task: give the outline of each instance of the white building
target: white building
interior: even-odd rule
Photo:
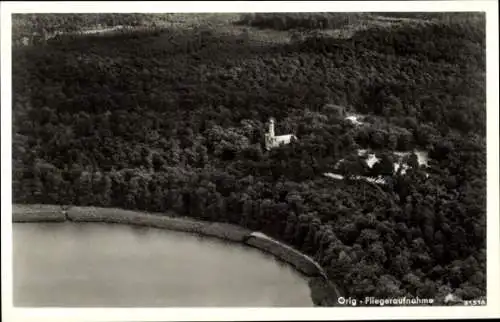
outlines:
[[[265,147],[268,151],[269,150],[273,148],[288,144],[293,140],[291,139],[297,140],[297,137],[295,135],[291,134],[276,136],[275,135],[275,130],[274,128],[275,124],[275,120],[274,118],[270,118],[269,123],[269,127],[268,131],[265,135]]]
[[[359,126],[365,124],[359,120],[360,118],[360,116],[356,115],[352,114],[354,115],[349,115],[346,117],[344,118],[354,125]]]

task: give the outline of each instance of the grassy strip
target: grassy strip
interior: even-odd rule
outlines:
[[[56,212],[44,211],[28,213],[13,213],[13,222],[19,223],[28,222],[64,222],[65,220],[64,214],[60,211]]]
[[[169,214],[147,214],[126,210],[110,208],[82,207],[73,207],[68,210],[68,218],[73,221],[78,222],[100,222],[139,225],[197,234],[206,236],[210,236],[237,242],[242,242],[251,232],[248,230],[232,225],[221,223],[214,223],[198,221],[187,218],[176,218]]]
[[[52,205],[12,205],[12,221],[17,223],[26,222],[61,222],[65,221],[65,217],[60,206]]]
[[[62,208],[61,206],[57,205],[34,204],[27,205],[23,204],[13,204],[12,207],[12,212],[17,214],[20,213],[33,213],[46,212],[46,211],[50,212],[52,211],[57,212],[61,212]]]
[[[283,261],[295,267],[299,271],[305,275],[310,277],[321,276],[324,274],[320,266],[311,259],[293,248],[271,239],[270,238],[252,234],[245,242],[248,245],[271,254]]]
[[[207,223],[201,227],[201,234],[208,236],[211,236],[227,240],[238,242],[244,242],[248,237],[251,231],[240,227],[229,224],[223,223]]]

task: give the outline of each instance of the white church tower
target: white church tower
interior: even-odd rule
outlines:
[[[275,120],[274,118],[270,118],[269,123],[269,127],[268,131],[265,135],[265,145],[266,151],[279,146],[288,144],[293,140],[291,139],[297,140],[296,136],[292,134],[283,135],[279,136],[275,136]]]

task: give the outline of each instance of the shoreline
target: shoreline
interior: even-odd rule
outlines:
[[[12,218],[13,223],[65,222],[97,222],[115,224],[133,225],[177,231],[239,243],[271,255],[277,259],[291,266],[297,271],[302,274],[307,281],[311,291],[311,297],[315,306],[335,306],[337,299],[340,295],[338,288],[329,281],[325,272],[321,266],[310,257],[291,247],[264,234],[231,224],[197,220],[187,217],[178,217],[173,213],[151,213],[112,208],[86,207],[69,207],[50,205],[23,205],[17,204],[13,205]]]

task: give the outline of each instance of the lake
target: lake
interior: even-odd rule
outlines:
[[[179,232],[143,227],[97,223],[13,223],[13,284],[14,306],[31,307],[49,306],[68,307],[208,307],[212,306],[237,307],[313,307],[307,279],[288,265],[275,260],[272,256],[240,244]]]

